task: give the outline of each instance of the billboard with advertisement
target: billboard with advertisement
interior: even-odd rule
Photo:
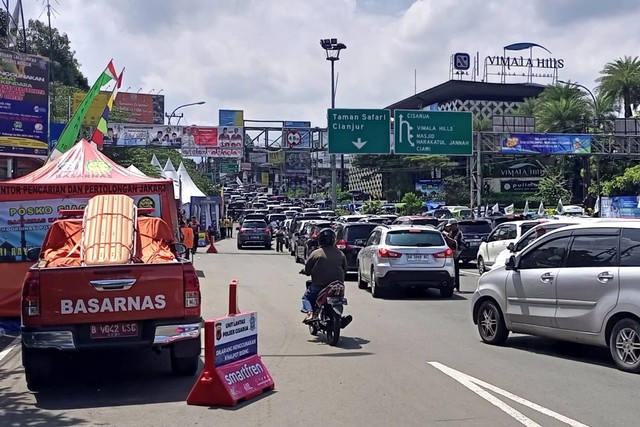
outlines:
[[[218,127],[206,127],[193,126],[189,127],[184,127],[182,134],[182,147],[205,147],[209,146],[214,147],[218,146]]]
[[[244,124],[244,116],[242,110],[219,110],[219,126],[223,126],[242,127]]]
[[[136,124],[157,124],[162,125],[164,122],[164,95],[158,95],[124,92],[119,92],[114,102],[114,108],[119,108],[128,115],[127,123]],[[83,124],[87,126],[96,126],[106,105],[111,92],[101,91],[96,97],[89,108],[84,120]],[[86,94],[85,92],[76,92],[73,95],[72,114],[76,111]]]
[[[311,122],[285,121],[283,125],[282,146],[291,149],[309,149],[311,142]]]
[[[601,200],[601,211],[600,216],[604,218],[617,218],[640,219],[640,196],[615,196],[613,197],[603,197]]]
[[[272,164],[273,165],[280,165],[284,163],[285,159],[285,151],[283,150],[278,151],[269,152],[268,155],[268,163]]]
[[[307,151],[287,151],[285,154],[285,172],[295,174],[309,174],[310,172],[311,164],[310,153]]]
[[[524,154],[587,154],[591,153],[591,139],[590,135],[576,134],[508,134],[503,136],[501,153]]]
[[[12,262],[27,261],[26,254],[29,248],[41,246],[45,236],[50,226],[59,216],[58,211],[62,209],[83,209],[90,198],[74,197],[69,198],[22,201],[0,202],[0,249],[0,262]],[[138,207],[155,208],[154,216],[160,216],[160,196],[156,194],[147,195],[131,195]]]
[[[48,122],[49,62],[47,58],[4,50],[0,50],[0,153],[27,156],[48,156]]]
[[[427,195],[431,195],[440,193],[443,189],[443,179],[425,179],[423,180],[417,180],[415,183],[415,189]]]
[[[242,149],[238,148],[209,147],[208,147],[183,147],[181,150],[181,154],[185,157],[207,157],[230,158],[238,158],[242,157]]]
[[[104,145],[129,146],[156,146],[180,148],[182,144],[183,126],[177,126],[161,125],[156,126],[150,125],[122,124],[108,124],[108,133],[104,139]]]
[[[217,131],[218,139],[218,146],[220,147],[227,148],[231,147],[236,148],[243,148],[243,128],[236,126],[219,126]]]

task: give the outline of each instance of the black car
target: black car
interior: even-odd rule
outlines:
[[[311,252],[319,247],[317,237],[320,231],[325,228],[331,228],[334,223],[320,220],[318,221],[311,221],[297,234],[296,255],[296,261],[304,263]]]
[[[458,226],[463,235],[464,241],[466,242],[466,246],[461,253],[458,259],[465,262],[476,260],[479,247],[482,242],[482,238],[486,237],[492,232],[491,222],[485,219],[477,219],[473,220],[458,220]]]
[[[271,249],[272,245],[271,233],[264,220],[245,220],[238,229],[237,238],[237,248],[242,249],[246,246],[261,246],[267,249]]]
[[[351,223],[336,223],[335,228],[337,239],[336,247],[344,253],[347,260],[348,271],[357,271],[357,257],[359,252],[366,242],[370,234],[379,224],[366,222],[355,222]]]
[[[305,213],[300,211],[292,220],[287,231],[288,235],[286,238],[290,243],[298,236],[294,236],[294,233],[299,231],[299,223],[304,220],[322,220],[322,216],[317,212],[311,212]],[[292,250],[294,244],[289,245],[291,255],[294,256],[295,254]]]

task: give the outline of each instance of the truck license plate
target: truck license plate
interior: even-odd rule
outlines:
[[[119,338],[122,337],[131,337],[138,336],[138,324],[134,322],[127,323],[122,323],[102,324],[90,325],[90,335],[91,339]]]

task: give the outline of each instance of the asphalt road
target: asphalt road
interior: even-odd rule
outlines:
[[[0,425],[58,426],[69,425],[131,426],[222,425],[259,426],[301,425],[404,426],[562,426],[637,426],[640,412],[637,402],[639,377],[617,371],[606,350],[526,336],[512,336],[504,348],[482,344],[470,317],[469,299],[478,278],[474,270],[463,272],[461,293],[450,299],[440,299],[437,291],[386,300],[373,299],[368,291],[358,290],[354,280],[347,285],[348,311],[354,318],[337,347],[331,347],[309,334],[299,311],[300,297],[304,289],[304,278],[297,274],[300,268],[289,255],[261,250],[236,251],[234,239],[218,243],[219,254],[196,254],[195,265],[200,270],[205,318],[226,314],[229,280],[239,279],[239,308],[259,311],[259,350],[276,383],[276,390],[250,402],[228,409],[187,406],[185,399],[196,378],[173,378],[169,373],[168,353],[159,356],[149,352],[119,352],[60,360],[54,386],[35,394],[26,390],[18,347],[0,361]]]

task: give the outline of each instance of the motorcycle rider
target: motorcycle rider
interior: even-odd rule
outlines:
[[[307,260],[303,271],[305,275],[311,276],[311,286],[308,287],[302,298],[302,312],[307,314],[302,323],[308,323],[313,320],[313,314],[314,304],[321,290],[336,280],[344,283],[347,270],[347,263],[345,255],[340,250],[335,247],[336,237],[335,231],[329,228],[325,228],[318,233],[317,240],[320,247],[312,252],[309,256]],[[342,318],[341,325],[342,329],[351,322],[352,318],[350,315]]]

